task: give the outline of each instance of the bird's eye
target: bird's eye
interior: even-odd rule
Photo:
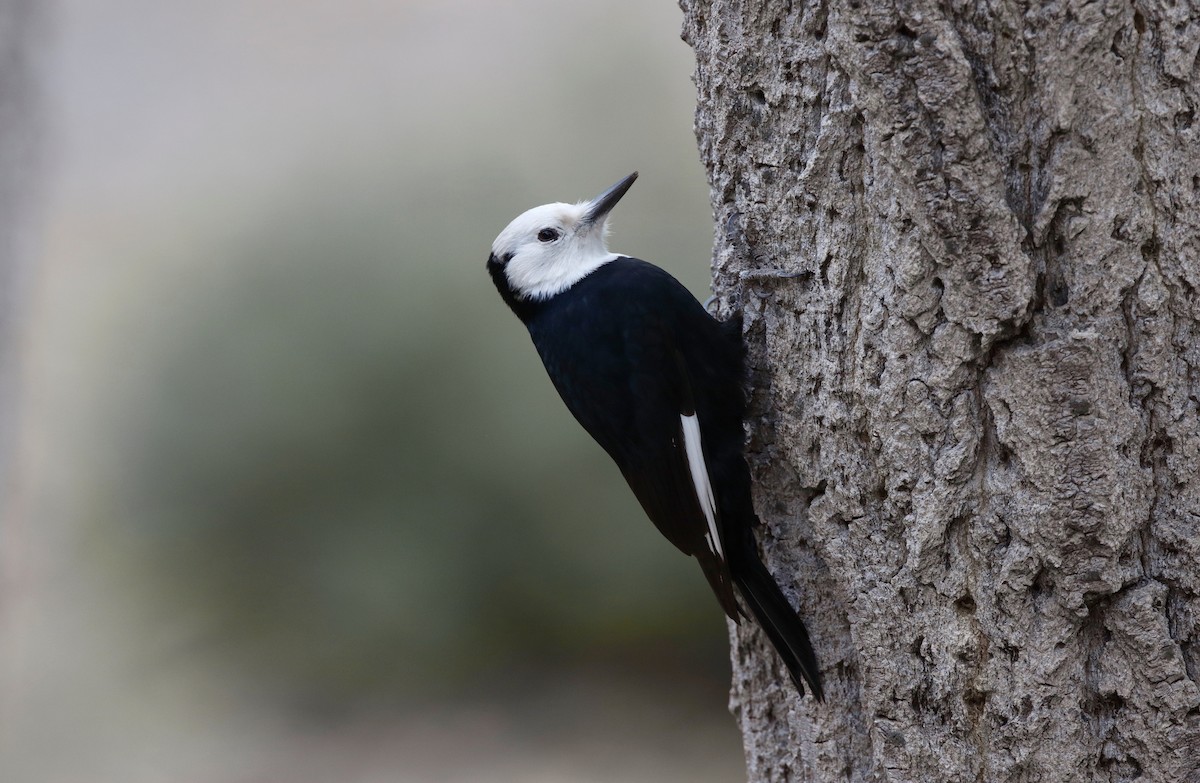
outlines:
[[[545,228],[540,230],[537,236],[538,240],[544,243],[553,241],[559,238],[560,234],[556,229],[550,228]]]

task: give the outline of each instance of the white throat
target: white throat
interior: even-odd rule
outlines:
[[[523,259],[519,256],[507,265],[506,274],[513,289],[526,298],[537,301],[547,299],[567,290],[602,266],[618,258],[619,254],[603,251],[598,253],[587,253],[575,252],[562,257],[547,261],[541,258]]]

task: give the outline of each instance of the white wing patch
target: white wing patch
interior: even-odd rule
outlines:
[[[685,450],[692,480],[695,491],[708,525],[708,532],[705,537],[712,552],[723,559],[723,548],[716,528],[715,515],[715,503],[709,476],[703,455],[700,426],[696,415],[681,415],[681,419]]]

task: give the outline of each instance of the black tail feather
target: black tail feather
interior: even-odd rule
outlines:
[[[766,568],[755,554],[742,559],[733,572],[733,579],[752,614],[769,639],[785,665],[801,695],[805,693],[804,683],[807,683],[816,701],[823,701],[823,692],[818,664],[805,627]]]

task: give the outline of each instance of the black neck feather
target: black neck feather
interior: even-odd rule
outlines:
[[[512,288],[505,272],[504,266],[508,259],[501,259],[491,254],[487,262],[487,268],[498,291],[505,302],[523,323],[528,323],[540,306],[539,302],[520,297]]]

